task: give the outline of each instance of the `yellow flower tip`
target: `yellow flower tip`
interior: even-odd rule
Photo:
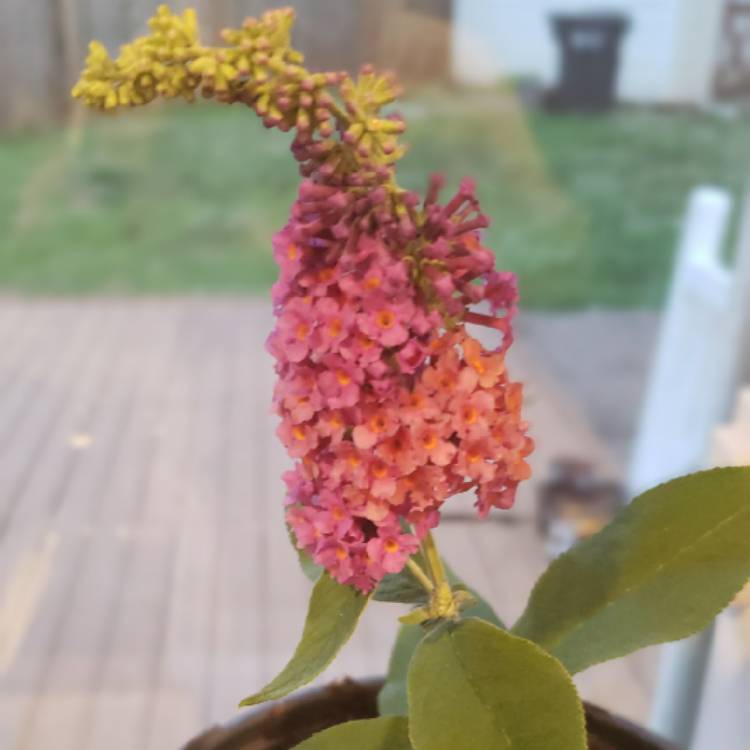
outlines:
[[[96,40],[91,40],[88,46],[89,53],[93,56],[102,57],[109,57],[108,53],[106,49],[102,43]]]
[[[81,80],[72,88],[71,95],[82,100],[89,106],[110,111],[118,107],[147,104],[156,97],[194,99],[197,93],[228,103],[242,101],[252,106],[268,127],[277,127],[285,131],[296,128],[308,139],[313,132],[323,138],[317,161],[331,172],[356,168],[362,159],[377,167],[389,167],[406,152],[396,139],[404,129],[403,122],[380,116],[381,107],[396,98],[397,89],[393,76],[377,74],[372,67],[364,67],[355,82],[345,73],[310,73],[302,65],[305,56],[291,47],[291,30],[296,11],[290,7],[267,11],[258,19],[247,18],[240,28],[223,30],[225,47],[199,47],[196,10],[190,8],[178,15],[163,3],[149,21],[150,33],[123,46],[114,61],[100,42],[92,41]],[[346,132],[341,143],[334,137],[337,130]]]
[[[198,26],[197,19],[197,14],[194,8],[189,8],[184,11],[183,16],[183,21],[185,25],[185,29],[191,33],[191,35],[197,35]]]

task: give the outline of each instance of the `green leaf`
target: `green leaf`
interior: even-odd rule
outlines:
[[[704,628],[732,599],[750,577],[750,468],[727,468],[702,472],[668,482],[644,493],[623,510],[608,527],[555,560],[535,585],[526,610],[512,632],[539,644],[558,657],[572,673],[594,664],[624,655],[649,645],[684,638]]]
[[[505,630],[505,626],[489,604],[477,591],[472,588],[460,583],[453,583],[455,588],[463,588],[473,596],[476,602],[462,611],[462,618],[477,617]],[[450,580],[452,576],[450,569],[447,574]]]
[[[406,718],[394,716],[363,720],[357,720],[334,726],[319,733],[295,747],[294,750],[362,750],[412,750],[408,735],[408,724]]]
[[[391,655],[387,675],[378,697],[379,712],[383,715],[406,715],[408,710],[407,693],[407,676],[410,661],[415,650],[429,628],[419,625],[404,624],[400,628]],[[505,627],[491,607],[476,591],[463,585],[459,578],[446,564],[447,577],[456,588],[463,587],[475,597],[476,603],[461,612],[462,618],[476,617],[491,623],[501,628]]]
[[[447,623],[426,636],[417,648],[409,668],[408,685],[410,736],[415,750],[475,750],[479,748],[497,750],[585,750],[587,745],[583,709],[570,677],[559,662],[539,647],[478,619],[471,619],[453,623]]]
[[[413,609],[408,613],[398,618],[399,622],[407,625],[427,623],[431,618],[431,610],[427,607],[420,607]]]
[[[392,603],[424,604],[429,600],[424,588],[408,567],[404,567],[399,573],[387,574],[379,583],[373,595],[373,600]],[[417,551],[411,558],[424,571],[428,570],[427,562],[421,551]]]
[[[427,595],[423,587],[408,568],[404,568],[401,572],[387,575],[381,580],[373,595],[373,600],[394,603],[423,603],[427,601]]]
[[[324,570],[323,566],[317,565],[306,551],[296,548],[300,567],[306,577],[313,583],[319,579]]]
[[[324,569],[323,566],[317,565],[306,551],[299,548],[297,545],[294,533],[287,523],[287,530],[290,541],[296,552],[301,570],[308,579],[314,583],[319,579]]]
[[[387,575],[382,579],[373,595],[373,600],[394,603],[421,604],[428,602],[428,596],[420,583],[406,566],[400,573]],[[490,606],[477,592],[465,585],[458,575],[454,572],[448,564],[444,561],[447,577],[452,586],[456,588],[464,588],[475,596],[479,603],[474,606],[479,608],[475,615],[503,627],[501,622]],[[427,564],[420,552],[412,557],[422,569],[427,570]]]
[[[343,645],[349,640],[369,599],[351,587],[340,584],[324,573],[314,586],[301,639],[291,659],[282,672],[259,692],[244,699],[239,706],[248,706],[280,698],[311,681],[329,665]]]
[[[419,625],[402,625],[399,629],[391,655],[386,680],[378,695],[378,706],[380,715],[406,715],[408,711],[407,690],[407,676],[410,662],[414,652],[425,634],[425,629]]]

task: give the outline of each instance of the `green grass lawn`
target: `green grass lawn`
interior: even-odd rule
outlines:
[[[39,135],[9,136],[0,140],[0,285],[5,289],[45,293],[136,292],[246,292],[266,289],[275,276],[269,235],[284,222],[296,185],[296,168],[287,151],[289,136],[264,130],[249,111],[239,108],[171,105],[109,117],[87,116],[84,125]],[[572,307],[584,305],[651,306],[659,303],[665,289],[688,190],[701,182],[725,186],[738,195],[750,171],[750,119],[723,120],[707,115],[626,110],[604,117],[554,117],[540,113],[525,114],[499,93],[464,95],[433,92],[403,106],[410,124],[406,137],[412,148],[399,169],[401,184],[421,190],[430,171],[444,171],[452,188],[464,174],[476,176],[485,211],[493,219],[487,241],[497,251],[501,266],[519,272],[525,305],[536,307]]]

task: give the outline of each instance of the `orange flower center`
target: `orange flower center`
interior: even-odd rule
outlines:
[[[342,386],[346,386],[351,383],[351,378],[346,372],[339,370],[336,375],[338,383]]]
[[[297,327],[295,332],[296,336],[299,340],[304,340],[307,336],[309,332],[309,328],[306,324],[300,323]]]
[[[370,276],[365,280],[364,285],[369,290],[376,289],[380,286],[381,282],[380,278],[377,276]]]
[[[339,560],[343,560],[347,558],[347,554],[346,550],[342,547],[338,547],[336,550],[336,555]]]
[[[328,328],[329,334],[333,337],[339,336],[342,330],[342,321],[337,318],[330,321]]]
[[[389,310],[382,310],[377,313],[376,318],[377,325],[382,328],[386,329],[390,329],[395,323],[395,317],[393,313]]]
[[[427,433],[422,439],[423,447],[427,450],[433,450],[437,446],[438,442],[436,435],[433,433]]]
[[[334,273],[334,268],[324,268],[319,271],[318,276],[318,280],[321,282],[327,282],[333,277]]]
[[[384,547],[385,551],[389,554],[393,554],[399,551],[400,547],[397,541],[390,539],[385,542]]]
[[[474,463],[478,462],[481,458],[481,454],[478,452],[475,451],[467,453],[467,458],[469,462],[469,463]]]
[[[383,465],[375,465],[372,469],[372,473],[375,478],[380,479],[384,478],[387,474],[387,468]]]
[[[477,357],[470,360],[470,364],[477,373],[481,375],[485,373],[486,369],[481,359]]]
[[[473,424],[477,421],[478,415],[477,410],[473,407],[467,407],[464,411],[464,420],[466,424]]]
[[[335,507],[331,513],[334,520],[339,521],[343,520],[345,518],[345,514],[341,508]]]
[[[290,244],[287,249],[287,254],[289,259],[293,261],[298,257],[298,250],[295,244]]]
[[[292,430],[293,435],[296,440],[300,441],[304,440],[305,436],[304,430],[300,426],[295,426]]]
[[[375,432],[381,432],[385,429],[386,425],[385,420],[382,416],[376,416],[371,419],[370,426],[371,424],[371,429]]]
[[[354,454],[350,454],[352,455],[349,455],[347,460],[351,467],[357,467],[361,462],[360,458],[356,455]]]

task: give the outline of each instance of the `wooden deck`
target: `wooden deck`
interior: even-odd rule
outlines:
[[[206,725],[234,717],[236,702],[276,672],[290,655],[301,627],[309,585],[299,572],[282,523],[282,472],[287,462],[274,436],[275,419],[268,413],[273,372],[262,345],[272,322],[266,302],[243,299],[27,300],[0,297],[0,747],[9,750],[161,750],[176,748]],[[528,484],[514,513],[492,523],[449,518],[437,534],[448,559],[510,619],[520,612],[531,584],[546,562],[531,523],[533,483]],[[536,367],[522,340],[515,351],[515,374],[529,382],[529,412],[540,447],[534,459],[538,477],[553,454],[592,456],[606,473],[616,470],[572,403]],[[645,718],[653,659],[647,656],[594,669],[579,679],[584,694],[633,718]],[[325,677],[382,673],[399,611],[391,605],[373,605],[352,642]]]

